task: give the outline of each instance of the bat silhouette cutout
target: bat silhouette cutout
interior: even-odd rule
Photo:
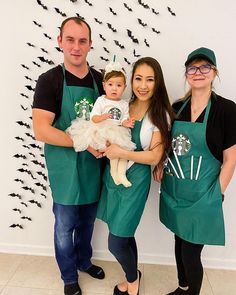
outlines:
[[[28,70],[29,70],[29,67],[23,64],[21,64],[22,67]]]
[[[84,2],[90,6],[93,6],[92,3],[91,4],[88,0],[84,0]]]
[[[35,154],[34,154],[30,152],[29,151],[29,155],[30,155],[35,158],[36,157]]]
[[[129,37],[130,37],[133,42],[139,44],[139,43],[138,39],[133,36],[132,31],[131,32],[128,28],[127,30],[127,33]]]
[[[47,196],[45,194],[41,193],[40,195],[44,197],[46,200]]]
[[[174,13],[170,7],[167,7],[168,10],[172,16],[176,16],[175,11]]]
[[[76,14],[77,16],[82,19],[85,20],[85,18],[77,13]]]
[[[26,216],[22,216],[21,219],[28,220],[28,221],[32,221],[32,219],[30,217]]]
[[[44,62],[50,65],[54,65],[54,62],[51,60],[46,59],[42,56],[40,56],[37,58],[41,60],[40,61]]]
[[[23,186],[22,189],[31,191],[34,195],[35,191],[33,188],[27,186]]]
[[[139,17],[138,20],[139,24],[143,26],[144,27],[148,26],[147,25],[147,23],[144,23]]]
[[[151,9],[152,13],[155,13],[153,14],[158,15],[160,13],[153,8]]]
[[[62,11],[61,12],[59,8],[55,7],[54,6],[55,11],[62,16],[65,17],[67,16],[65,12],[64,14]]]
[[[142,55],[136,54],[136,52],[134,48],[133,53],[134,57],[140,57]]]
[[[100,56],[101,60],[103,60],[107,62],[110,60],[102,56]]]
[[[30,77],[26,76],[23,76],[28,80],[33,81]]]
[[[116,16],[117,14],[110,6],[109,8],[110,12],[114,15]]]
[[[57,51],[62,52],[64,51],[59,47],[55,47]]]
[[[124,7],[129,11],[132,12],[133,11],[132,8],[131,8],[126,4],[128,3],[123,3]]]
[[[23,163],[22,166],[28,166],[28,164],[27,163]]]
[[[23,126],[29,129],[30,129],[30,125],[29,124],[22,121],[17,121],[15,122],[21,126]]]
[[[117,32],[117,30],[113,27],[112,26],[110,23],[107,23],[108,28],[114,32]]]
[[[13,208],[12,210],[21,214],[21,210],[17,208]]]
[[[146,4],[140,0],[138,0],[138,3],[146,9],[149,9],[150,8],[148,4]]]
[[[21,179],[16,178],[15,180],[14,178],[14,181],[19,182],[22,184],[24,184],[24,181]]]
[[[28,110],[28,108],[23,106],[24,105],[20,105],[21,107],[24,111]]]
[[[43,33],[43,35],[47,38],[51,40],[53,38],[51,37],[46,33]]]
[[[45,165],[42,163],[36,160],[32,160],[31,162],[32,162],[36,165],[38,165],[42,167],[43,168],[45,168]]]
[[[45,53],[48,54],[48,51],[43,48],[39,48]]]
[[[19,158],[26,159],[26,156],[22,154],[16,154],[12,157]]]
[[[28,206],[25,202],[21,202],[20,204],[26,207],[28,207]]]
[[[103,22],[98,20],[97,18],[94,18],[95,22],[97,22],[99,24],[103,24]]]
[[[36,148],[37,149],[42,150],[42,147],[38,145],[34,144],[29,144],[32,148]]]
[[[157,34],[158,34],[162,33],[154,28],[151,28],[153,29],[151,30]]]
[[[32,177],[34,179],[36,179],[33,175],[31,171],[27,169],[21,168],[20,168],[16,170],[22,173],[26,173]]]
[[[35,137],[29,133],[28,132],[24,133],[29,137],[33,139],[34,141],[35,139]]]
[[[36,172],[36,173],[41,176],[42,176],[45,181],[47,181],[47,177],[43,172],[39,171]]]
[[[110,53],[110,51],[105,47],[103,47],[104,51],[108,53]]]
[[[18,194],[14,193],[10,193],[9,196],[19,198],[17,199],[22,199],[22,196]]]
[[[20,95],[26,98],[29,98],[29,96],[25,95],[27,94],[21,93],[20,94]]]
[[[30,147],[26,145],[21,145],[25,148],[30,149]]]
[[[41,67],[41,65],[40,65],[34,61],[31,62],[38,67]]]
[[[17,136],[16,135],[15,139],[19,140],[23,142],[24,142],[24,138]]]
[[[35,47],[35,45],[29,42],[27,42],[27,45],[31,47]]]
[[[69,0],[73,3],[77,2],[77,0]]]
[[[124,49],[125,49],[125,45],[124,47],[122,44],[120,44],[118,40],[114,40],[114,42],[119,48]]]
[[[27,202],[30,202],[32,204],[36,204],[40,209],[42,207],[41,203],[32,199]]]
[[[19,227],[17,228],[23,229],[23,226],[19,224],[13,224],[8,227],[14,228]]]
[[[103,34],[99,34],[99,36],[103,41],[107,41],[106,40],[102,35]]]
[[[146,39],[144,39],[144,42],[147,47],[151,47],[150,46]]]
[[[43,190],[46,191],[47,191],[47,190],[46,186],[38,182],[34,184],[37,186],[42,187]]]
[[[42,27],[42,25],[36,21],[34,19],[33,22],[36,26],[41,27]]]
[[[43,9],[47,10],[48,9],[46,5],[43,4],[41,0],[37,0],[37,3],[41,6],[42,6]]]
[[[130,63],[126,57],[124,57],[124,61],[129,65],[131,64],[131,61]]]
[[[36,89],[34,88],[30,85],[25,85],[25,86],[28,90],[33,91]]]

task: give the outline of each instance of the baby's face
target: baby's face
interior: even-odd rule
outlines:
[[[123,77],[111,77],[111,78],[103,82],[103,86],[107,97],[108,98],[112,100],[120,100],[122,95],[124,91],[126,86],[125,81]]]

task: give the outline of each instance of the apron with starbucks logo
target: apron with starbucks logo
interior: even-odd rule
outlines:
[[[161,184],[160,207],[160,219],[163,224],[178,236],[184,240],[198,244],[221,245],[225,245],[225,239],[224,222],[222,206],[222,198],[219,180],[219,176],[221,168],[221,164],[212,154],[207,146],[206,137],[206,131],[209,112],[211,105],[210,99],[205,112],[203,123],[179,121],[174,122],[172,130],[172,153],[169,157],[164,172],[163,180]],[[178,116],[189,101],[187,100],[179,111]]]
[[[47,166],[50,185],[52,191],[53,201],[56,203],[66,205],[80,205],[92,203],[98,201],[100,195],[101,183],[101,160],[96,159],[91,153],[85,151],[77,153],[73,148],[63,147],[45,144],[45,157]],[[78,116],[87,120],[89,120],[89,114],[95,101],[99,95],[98,88],[93,77],[93,89],[91,88],[76,86],[68,86],[65,77],[65,69],[63,64],[64,83],[63,88],[63,93],[61,109],[61,114],[54,124],[54,127],[64,131],[71,125],[71,121],[75,119]]]

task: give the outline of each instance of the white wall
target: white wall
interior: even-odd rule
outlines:
[[[61,54],[55,49],[58,30],[63,17],[55,12],[54,7],[58,8],[69,16],[79,13],[90,23],[93,31],[93,49],[89,57],[90,64],[99,69],[104,67],[106,63],[100,59],[100,55],[112,60],[113,53],[117,55],[119,61],[123,64],[129,74],[130,68],[122,57],[126,57],[131,63],[135,61],[133,50],[142,56],[153,56],[159,60],[163,69],[169,94],[172,100],[182,96],[186,90],[184,81],[183,66],[187,54],[197,47],[204,46],[212,48],[216,53],[220,75],[220,81],[216,81],[215,85],[217,93],[236,101],[235,75],[236,63],[235,57],[236,47],[235,33],[236,17],[236,4],[234,0],[223,1],[215,0],[162,1],[148,0],[144,2],[161,13],[157,15],[139,5],[138,1],[124,0],[134,11],[130,12],[124,7],[123,1],[89,0],[94,6],[90,6],[83,1],[73,3],[69,1],[42,0],[49,10],[42,9],[36,1],[26,0],[23,1],[2,1],[0,6],[1,44],[0,50],[1,56],[0,76],[1,80],[1,98],[0,119],[2,130],[1,151],[0,155],[1,167],[0,174],[1,180],[0,193],[1,197],[0,218],[0,248],[1,252],[53,255],[53,217],[51,211],[51,197],[48,189],[46,200],[40,195],[43,191],[34,185],[34,180],[27,174],[16,170],[23,167],[29,169],[35,176],[40,167],[31,163],[32,158],[21,144],[28,144],[32,142],[29,137],[25,136],[25,132],[31,132],[15,122],[19,120],[32,124],[29,118],[33,92],[26,89],[25,85],[35,86],[34,82],[27,81],[24,75],[36,80],[40,73],[46,71],[50,66],[39,61],[38,56],[43,56],[48,59],[52,59],[57,65],[61,60]],[[173,236],[158,220],[158,184],[153,184],[143,218],[137,232],[137,238],[140,254],[140,261],[145,262],[166,264],[174,263],[173,252]],[[236,269],[236,250],[235,215],[236,199],[234,198],[236,186],[235,177],[227,190],[224,206],[226,229],[226,247],[206,247],[203,253],[204,264],[209,267],[216,267]],[[104,259],[112,259],[107,249],[107,230],[105,225],[98,221],[96,225],[94,237],[94,257]],[[20,184],[13,180],[16,178],[24,179],[24,185],[35,188],[35,194],[22,189]],[[22,200],[28,204],[27,208],[20,204],[20,200],[9,196],[13,192],[22,194]],[[134,37],[139,39],[139,44],[134,44],[127,35],[126,28],[133,32]],[[32,198],[43,204],[41,208],[27,202]],[[16,154],[27,154],[27,159],[23,161],[12,156]],[[125,45],[125,49],[121,51],[114,43],[114,39]],[[38,161],[43,162],[37,149],[31,149]],[[110,23],[117,29],[117,33],[112,33],[105,23]],[[22,224],[25,229],[9,228],[11,224]],[[173,17],[167,10],[169,5],[177,15]],[[144,28],[138,23],[137,18],[148,24]],[[158,35],[151,31],[152,26],[162,32]],[[21,63],[30,66],[29,72],[22,68]],[[25,142],[17,141],[14,136],[24,137]],[[25,216],[32,217],[32,222],[19,218]],[[42,29],[33,24],[33,20],[42,24]],[[100,25],[94,21],[94,16],[104,23]],[[12,208],[21,208],[22,214],[13,211]],[[118,13],[116,17],[111,14],[109,7]],[[150,47],[144,46],[144,37],[148,40]],[[45,38],[43,33],[53,36],[52,40]],[[100,33],[108,40],[104,42],[99,38]],[[41,47],[49,51],[48,55],[41,52]],[[40,68],[32,64],[33,60],[40,64]],[[104,51],[103,46],[110,50],[110,55]],[[33,43],[36,47],[29,47],[26,42]],[[22,97],[19,93],[25,93],[29,98]],[[24,112],[20,105],[29,109]],[[44,184],[42,177],[37,178]],[[23,162],[30,166],[22,166]]]

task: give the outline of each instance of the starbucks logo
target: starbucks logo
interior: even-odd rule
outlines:
[[[175,135],[172,140],[172,147],[173,151],[175,151],[178,156],[184,155],[189,152],[189,151],[191,148],[191,143],[189,139],[186,135],[180,133],[180,134]]]
[[[112,119],[115,120],[120,120],[121,116],[121,112],[120,109],[116,108],[112,108],[107,112],[110,114],[112,114]]]
[[[77,117],[81,118],[85,120],[90,120],[90,113],[92,109],[93,105],[93,103],[91,103],[90,99],[84,98],[81,99],[81,100],[75,103],[74,107]]]

